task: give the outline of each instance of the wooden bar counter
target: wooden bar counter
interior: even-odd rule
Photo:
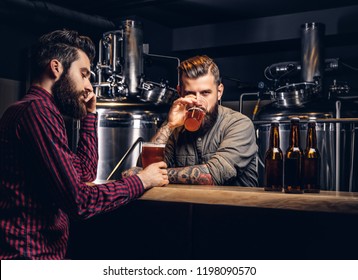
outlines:
[[[210,186],[170,185],[165,187],[148,190],[142,197],[115,211],[86,220],[72,222],[68,256],[72,259],[358,259],[358,228],[356,224],[358,220],[358,193],[323,191],[318,194],[291,194],[266,192],[261,188]]]
[[[168,202],[178,202],[217,205],[219,205],[279,209],[320,212],[345,213],[358,214],[358,193],[337,192],[329,191],[322,191],[318,194],[289,194],[274,192],[267,192],[260,188],[254,188],[230,186],[204,186],[182,185],[175,185],[171,184],[164,188],[154,188],[146,192],[140,199],[145,200]]]

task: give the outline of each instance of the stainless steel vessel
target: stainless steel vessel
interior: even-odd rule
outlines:
[[[176,90],[170,87],[168,83],[157,83],[144,80],[145,76],[143,72],[143,33],[141,21],[126,20],[121,22],[118,30],[111,31],[104,33],[99,43],[98,62],[96,66],[96,81],[93,85],[97,98],[97,109],[99,120],[98,130],[99,138],[99,156],[97,180],[107,180],[109,175],[112,179],[120,179],[122,171],[136,165],[139,154],[139,145],[132,149],[133,145],[143,138],[145,141],[149,141],[165,118],[169,106],[177,96]],[[123,156],[128,154],[128,158]]]
[[[142,26],[140,22],[131,20],[126,20],[121,23],[119,30],[111,31],[104,33],[102,38],[99,43],[99,60],[97,64],[97,83],[94,83],[97,96],[103,99],[110,99],[114,101],[121,101],[125,98],[130,98],[135,99],[139,93],[138,85],[143,74],[143,37]]]
[[[313,22],[311,23],[306,23],[301,26],[301,69],[302,81],[307,82],[316,82],[318,86],[321,86],[321,82],[323,79],[323,74],[324,60],[322,44],[324,33],[324,25],[320,23]]]
[[[330,111],[329,108],[325,108],[321,105],[316,103],[311,103],[304,107],[294,108],[290,108],[290,110],[280,110],[272,104],[265,106],[257,117],[257,120],[262,121],[267,121],[269,124],[260,124],[257,128],[257,137],[259,149],[259,161],[258,165],[259,179],[259,185],[264,185],[263,179],[264,177],[264,165],[263,160],[266,152],[269,146],[269,135],[270,123],[272,120],[285,121],[293,117],[299,117],[301,120],[330,118],[334,117],[334,112]],[[320,184],[324,190],[335,190],[336,182],[335,139],[335,124],[331,123],[318,123],[316,128],[318,148],[321,156]],[[284,154],[289,146],[290,123],[281,123],[279,127],[280,133],[280,147]],[[307,124],[302,123],[300,126],[300,138],[301,148],[304,149],[306,144],[306,138]]]
[[[166,114],[167,108],[157,106],[133,103],[119,103],[101,102],[97,104],[98,120],[99,152],[99,160],[96,180],[106,180],[126,152],[137,139],[141,136],[145,141],[149,141],[165,118]],[[138,145],[111,177],[111,179],[117,179],[121,178],[121,172],[131,167],[136,166],[137,161],[140,151]]]
[[[301,26],[301,65],[297,62],[285,62],[273,64],[265,69],[264,74],[267,79],[274,82],[275,89],[270,92],[272,103],[263,107],[256,117],[257,122],[257,137],[259,149],[259,161],[258,168],[260,185],[263,185],[264,167],[263,159],[268,146],[270,122],[276,120],[285,122],[280,124],[281,149],[285,153],[288,146],[290,126],[288,120],[293,117],[298,117],[302,120],[315,119],[320,119],[316,127],[318,147],[321,157],[320,184],[323,190],[352,191],[358,191],[358,167],[356,161],[358,154],[357,148],[358,140],[355,136],[358,113],[358,101],[345,99],[344,93],[349,92],[349,87],[335,82],[325,97],[322,90],[324,68],[331,70],[338,67],[338,59],[332,59],[324,60],[322,42],[324,31],[324,25],[319,23],[306,23]],[[301,82],[282,84],[281,78],[285,77],[284,81],[287,82],[291,74],[301,70]],[[301,123],[300,128],[301,149],[305,148],[307,124]],[[353,118],[350,120],[344,120],[340,118]]]
[[[320,97],[321,95],[324,69],[323,71],[324,63],[322,48],[322,40],[324,33],[324,26],[323,24],[312,22],[314,23],[306,23],[301,26],[301,66],[294,62],[288,62],[284,68],[286,72],[278,77],[276,81],[280,84],[280,79],[289,73],[300,69],[302,82],[292,84],[288,83],[279,86],[271,92],[271,99],[275,101],[275,107],[284,108],[302,106],[307,103]],[[265,68],[268,69],[268,73],[272,75],[271,69],[274,67],[270,66]],[[267,71],[265,70],[265,74],[268,79],[270,75],[266,75]]]

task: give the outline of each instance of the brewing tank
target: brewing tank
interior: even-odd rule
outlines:
[[[324,25],[320,23],[312,22],[310,23],[306,23],[301,26],[301,67],[302,81],[307,82],[316,82],[320,84],[323,79],[323,73],[324,59],[322,43],[324,34]]]
[[[127,20],[122,23],[123,37],[122,45],[123,43],[122,49],[120,54],[123,68],[122,71],[124,74],[126,83],[127,83],[130,96],[135,97],[138,92],[138,87],[141,75],[143,74],[143,35],[142,26],[140,22],[131,20]]]
[[[97,102],[98,122],[99,160],[96,180],[106,180],[118,163],[136,140],[141,136],[145,141],[149,141],[156,132],[158,128],[166,117],[167,107],[163,107],[137,103],[124,103],[112,102],[114,103]],[[140,152],[138,144],[135,148],[122,163],[110,179],[121,179],[121,172],[136,165]]]

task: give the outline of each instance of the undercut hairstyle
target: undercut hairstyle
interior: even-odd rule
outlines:
[[[88,57],[91,63],[95,56],[95,46],[90,38],[86,36],[80,36],[77,31],[65,30],[56,30],[40,37],[39,39],[32,49],[31,56],[31,70],[32,80],[38,79],[44,72],[47,66],[52,59],[56,59],[60,61],[64,69],[64,73],[67,72],[73,62],[79,58],[78,50],[82,50]]]
[[[180,82],[182,82],[182,77],[185,76],[191,79],[195,79],[206,75],[210,72],[212,73],[214,77],[214,82],[218,85],[222,84],[221,83],[220,72],[218,67],[214,61],[212,59],[205,55],[199,55],[201,56],[197,56],[193,57],[181,62],[179,67],[178,67],[180,79]]]

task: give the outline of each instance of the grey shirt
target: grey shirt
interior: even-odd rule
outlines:
[[[181,167],[206,164],[213,179],[215,185],[258,186],[258,177],[256,169],[256,159],[257,149],[254,127],[250,119],[244,115],[238,112],[222,106],[219,106],[217,121],[210,130],[203,135],[187,131],[182,127],[175,129],[168,140],[166,147],[166,161],[169,167]]]

